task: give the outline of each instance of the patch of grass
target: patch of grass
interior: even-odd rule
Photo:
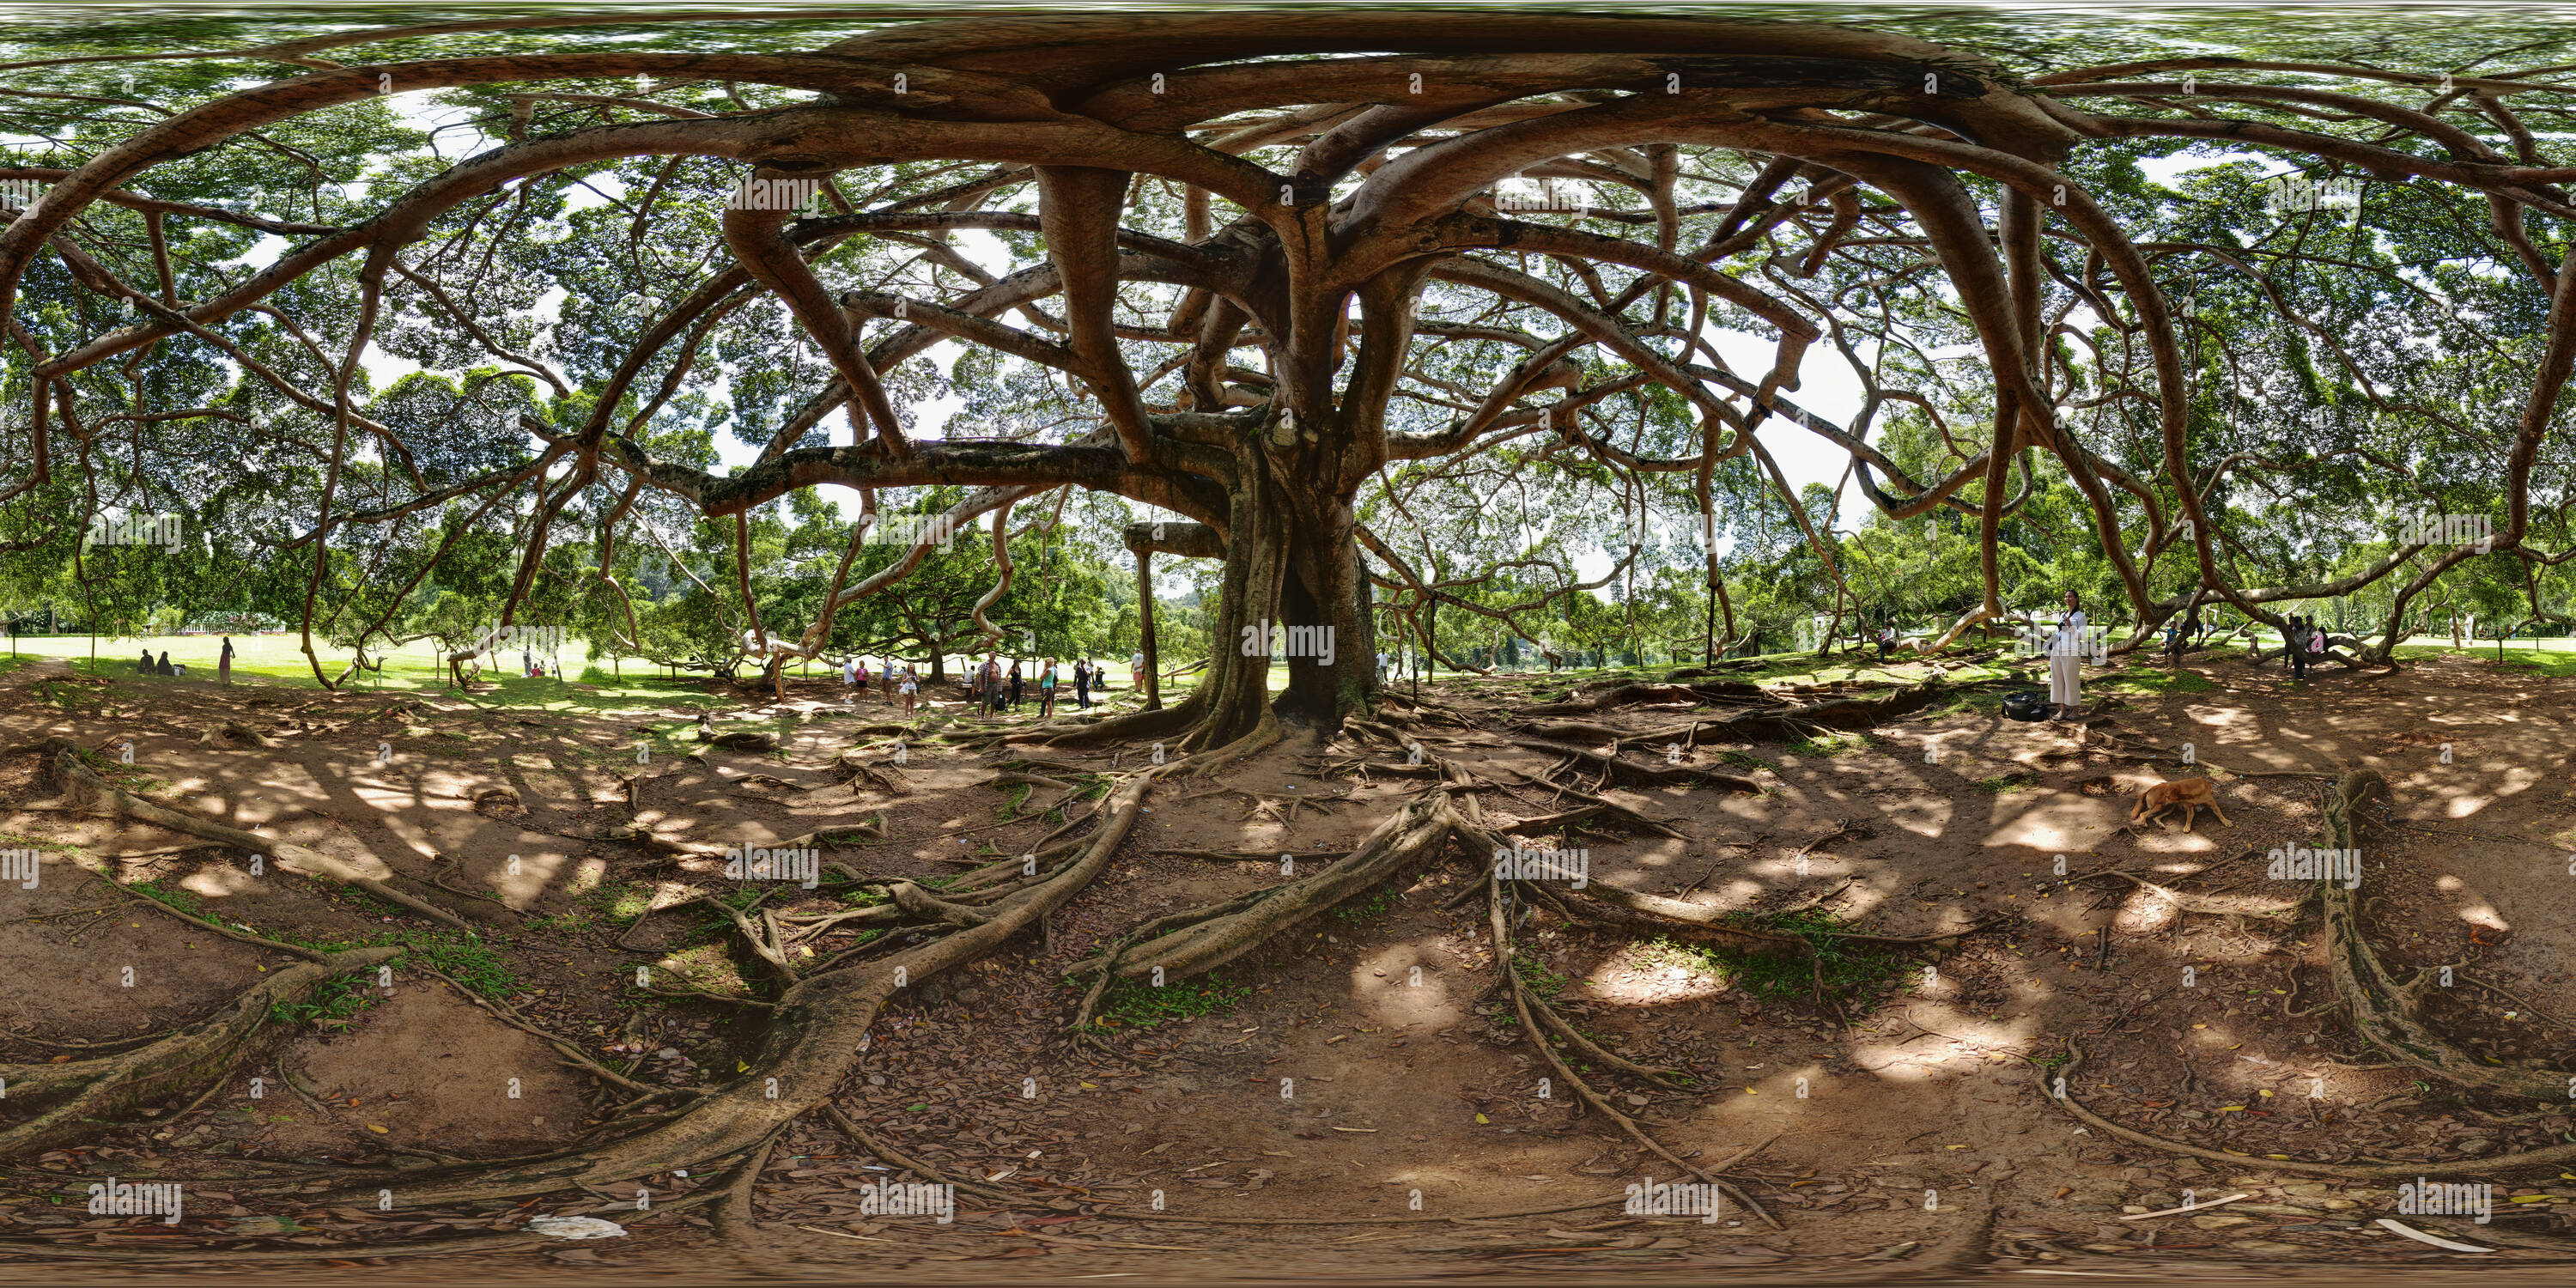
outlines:
[[[200,898],[191,892],[162,886],[158,881],[148,881],[125,886],[128,890],[167,905],[192,916],[203,918],[207,917]]]
[[[1551,1001],[1560,994],[1569,982],[1569,977],[1549,971],[1543,964],[1516,953],[1513,958],[1513,964],[1523,983],[1543,1000]]]
[[[603,921],[629,925],[649,907],[654,894],[654,886],[643,882],[608,882],[600,880],[594,873],[576,877],[567,890],[577,897],[573,906],[546,917],[534,919],[527,925],[531,931],[556,934],[579,934],[598,929]]]
[[[1677,967],[1712,976],[1723,987],[1739,989],[1763,997],[1810,997],[1820,975],[1827,989],[1837,993],[1872,990],[1899,977],[1907,967],[1903,955],[1852,943],[1842,937],[1847,925],[1822,908],[1786,914],[1743,914],[1729,920],[1746,927],[1793,935],[1806,941],[1816,956],[1812,966],[1805,957],[1658,938],[1640,946],[1640,955],[1648,964]]]
[[[2189,670],[2174,671],[2152,666],[2134,666],[2124,671],[2097,682],[2095,687],[2101,690],[2153,694],[2210,692],[2220,688],[2217,684]]]
[[[2036,772],[2024,770],[2011,772],[1978,780],[1973,785],[1977,791],[1992,795],[2008,794],[2035,785],[2040,777]]]
[[[848,828],[820,831],[816,833],[817,841],[824,844],[845,845],[857,845],[881,838],[886,830],[884,817],[881,812],[877,818],[873,836],[868,830],[859,828]]]
[[[1774,914],[1761,919],[1764,929],[1795,935],[1808,941],[1817,956],[1819,971],[1811,972],[1798,963],[1798,982],[1782,993],[1809,991],[1812,987],[1813,975],[1820,972],[1827,988],[1836,992],[1873,989],[1905,972],[1906,958],[1897,952],[1860,946],[1842,937],[1850,930],[1849,924],[1823,908],[1811,908],[1788,914]]]
[[[1761,770],[1767,769],[1775,773],[1779,772],[1779,766],[1771,761],[1740,751],[1729,750],[1716,753],[1715,758],[1720,762],[1748,769]]]
[[[1120,977],[1105,992],[1093,1023],[1101,1027],[1156,1027],[1166,1022],[1227,1012],[1251,995],[1251,986],[1231,983],[1218,974],[1209,975],[1160,987]]]
[[[168,782],[153,777],[142,770],[100,750],[81,748],[75,752],[82,763],[111,784],[137,795],[148,795],[169,786]]]
[[[2500,665],[2507,670],[2559,678],[2576,676],[2576,651],[2558,648],[2516,648],[2507,643]],[[2462,656],[2480,658],[2491,663],[2497,662],[2497,650],[2489,640],[2482,651],[2474,646],[2462,650]],[[2400,648],[2401,655],[2411,650]]]
[[[522,983],[491,948],[477,938],[458,931],[408,931],[397,940],[408,949],[407,958],[414,957],[449,976],[470,990],[491,999],[519,991]]]
[[[518,991],[522,983],[494,951],[475,935],[451,930],[408,929],[374,934],[351,939],[306,939],[289,932],[263,932],[269,938],[316,951],[335,952],[356,948],[394,946],[403,948],[405,953],[391,963],[398,972],[405,962],[413,959],[438,970],[472,991],[487,997],[499,997]]]
[[[375,999],[366,989],[374,972],[364,969],[327,979],[305,999],[296,1003],[273,1002],[270,1014],[271,1021],[291,1025],[301,1025],[318,1021],[345,1021],[372,1005]]]
[[[1398,902],[1394,890],[1382,887],[1364,899],[1344,904],[1333,911],[1334,919],[1346,923],[1358,923],[1376,920],[1391,912]]]
[[[593,929],[595,925],[595,910],[587,907],[575,907],[550,915],[531,919],[525,924],[528,932],[553,935],[576,935]]]
[[[1866,736],[1856,733],[1835,733],[1790,744],[1788,749],[1794,754],[1813,757],[1831,757],[1851,754],[1866,750],[1871,746]]]
[[[650,906],[655,893],[654,888],[646,883],[634,882],[604,885],[593,896],[603,907],[608,916],[619,921],[630,922],[644,913]]]

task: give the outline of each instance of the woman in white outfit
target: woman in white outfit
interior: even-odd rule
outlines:
[[[2069,589],[2064,596],[2066,611],[2051,641],[2049,659],[2051,701],[2056,706],[2055,719],[2062,720],[2074,719],[2080,706],[2080,670],[2087,622],[2077,592]]]

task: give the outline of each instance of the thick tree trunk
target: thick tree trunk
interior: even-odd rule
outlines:
[[[1140,637],[1139,648],[1144,658],[1145,710],[1161,710],[1159,650],[1155,627],[1155,597],[1152,576],[1151,549],[1140,548],[1136,551],[1139,599]]]
[[[1268,716],[1330,732],[1348,715],[1369,711],[1375,701],[1374,630],[1351,498],[1280,477],[1270,456],[1255,449],[1238,455],[1245,469],[1231,495],[1224,577],[1207,676],[1184,708],[1198,708],[1190,746],[1219,746],[1255,732]],[[1273,698],[1269,686],[1274,662],[1286,669],[1285,687]]]

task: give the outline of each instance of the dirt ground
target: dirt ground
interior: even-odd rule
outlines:
[[[388,989],[370,974],[272,1022],[239,1066],[74,1147],[0,1161],[0,1279],[46,1283],[177,1274],[380,1284],[482,1277],[699,1282],[1494,1278],[1809,1282],[2046,1273],[2128,1278],[2542,1281],[2576,1258],[2576,1168],[2441,1176],[2492,1185],[2494,1221],[2403,1216],[2414,1229],[2495,1250],[2456,1253],[2395,1232],[2396,1188],[2270,1164],[2455,1162],[2576,1140],[2571,1106],[2486,1097],[2373,1061],[2327,998],[2309,886],[2265,874],[2270,850],[2319,845],[2330,776],[2368,765],[2391,785],[2360,856],[2372,941],[2391,964],[2426,970],[2445,1036],[2480,1056],[2576,1070],[2575,683],[2442,656],[2382,675],[2333,670],[2299,684],[2239,660],[2097,672],[2087,723],[2011,722],[1989,686],[1857,736],[1681,749],[1674,763],[1750,776],[1759,791],[1602,783],[1514,726],[1576,685],[1537,674],[1426,686],[1408,735],[1480,781],[1475,808],[1499,832],[1595,791],[1680,835],[1599,820],[1548,836],[1585,857],[1584,879],[1780,925],[1827,926],[1916,943],[1862,945],[1792,977],[1588,900],[1568,880],[1511,913],[1525,978],[1602,1047],[1676,1074],[1667,1086],[1593,1066],[1585,1077],[1674,1156],[1721,1169],[1762,1206],[1702,1219],[1625,1213],[1626,1186],[1687,1180],[1555,1081],[1498,985],[1482,855],[1447,853],[1204,977],[1116,995],[1096,1046],[1071,1045],[1072,967],[1152,918],[1278,884],[1346,853],[1429,784],[1392,752],[1298,734],[1218,779],[1166,779],[1109,870],[1034,937],[898,994],[833,1103],[904,1162],[882,1157],[815,1114],[790,1127],[751,1184],[747,1229],[681,1204],[706,1174],[515,1205],[311,1207],[270,1183],[346,1164],[421,1166],[558,1149],[612,1131],[629,1093],[754,1078],[770,974],[693,895],[742,891],[709,848],[820,838],[823,885],[772,884],[759,908],[790,920],[849,909],[840,874],[943,879],[1041,846],[1090,796],[988,785],[1001,761],[1035,755],[1048,776],[1135,766],[1145,746],[975,749],[811,682],[778,703],[674,686],[673,706],[540,711],[447,694],[420,700],[23,667],[0,684],[0,843],[40,852],[39,880],[0,884],[0,1070],[88,1057],[200,1021],[297,956],[212,932],[131,888],[277,944],[404,943]],[[471,936],[349,887],[164,830],[64,807],[38,786],[36,744],[56,736],[95,750],[128,790],[318,852],[457,911]],[[1010,1198],[957,1194],[953,1220],[869,1214],[862,1185],[931,1180],[915,1164]],[[107,1178],[184,1182],[185,1217],[87,1215],[86,1185]],[[2206,773],[2227,820],[2129,822],[2132,801],[2153,782]],[[2087,1129],[2049,1094],[2071,1041],[2083,1050],[2068,1095],[2118,1125],[2225,1156],[2191,1159]],[[1631,733],[1689,725],[1690,707],[1626,706],[1579,718]],[[715,729],[775,734],[777,752],[706,750],[694,702],[712,693]],[[2238,915],[2187,913],[2116,871],[2242,903]],[[573,1241],[528,1232],[539,1214],[617,1221],[623,1237]],[[808,968],[867,940],[825,925],[795,959]],[[620,1075],[621,1088],[568,1059],[558,1040]]]

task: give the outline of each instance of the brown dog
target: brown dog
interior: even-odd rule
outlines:
[[[2132,811],[2132,825],[2152,820],[2175,806],[2183,807],[2186,833],[2192,831],[2197,810],[2206,808],[2223,824],[2232,825],[2218,808],[2211,780],[2195,777],[2158,783],[2144,790]]]

